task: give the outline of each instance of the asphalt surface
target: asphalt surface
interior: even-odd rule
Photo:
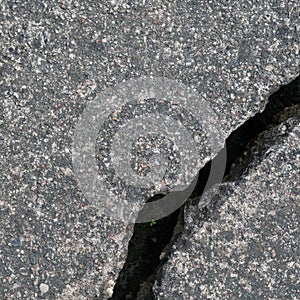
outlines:
[[[298,299],[300,290],[299,271],[299,212],[300,190],[299,182],[300,156],[299,142],[300,132],[300,112],[298,108],[297,116],[289,119],[277,127],[264,133],[246,150],[248,163],[241,168],[233,169],[230,180],[223,183],[205,213],[200,205],[187,207],[185,213],[185,228],[181,237],[173,246],[170,259],[164,266],[160,280],[156,282],[154,291],[157,299]]]
[[[76,126],[87,105],[106,88],[113,88],[123,81],[144,76],[162,77],[174,80],[194,88],[210,106],[217,118],[208,119],[209,124],[218,123],[218,134],[225,140],[230,133],[252,115],[264,107],[268,95],[285,83],[289,82],[299,74],[299,1],[241,1],[232,3],[225,1],[171,1],[167,3],[159,1],[26,1],[0,1],[0,225],[0,299],[92,299],[96,296],[103,300],[111,295],[116,278],[125,261],[128,242],[132,233],[133,224],[117,220],[113,216],[103,213],[84,193],[74,172],[72,161],[73,140]],[[217,153],[199,154],[198,167]],[[134,209],[138,211],[142,207],[144,199],[137,199]],[[166,134],[176,134],[173,127]],[[113,98],[108,106],[114,104]]]

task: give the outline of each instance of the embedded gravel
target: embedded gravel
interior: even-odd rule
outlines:
[[[252,115],[263,108],[268,95],[283,84],[289,82],[299,74],[299,4],[297,0],[291,1],[176,1],[99,1],[67,0],[63,1],[5,0],[0,2],[0,217],[0,299],[92,299],[96,296],[104,300],[111,295],[115,280],[126,259],[126,253],[133,226],[99,213],[84,195],[79,186],[72,167],[72,142],[75,127],[87,104],[106,88],[111,87],[125,80],[149,75],[173,79],[195,88],[211,106],[218,118],[224,140],[232,131]]]

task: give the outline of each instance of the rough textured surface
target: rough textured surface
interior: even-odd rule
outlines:
[[[299,71],[299,1],[237,1],[232,3],[225,1],[170,1],[166,4],[159,1],[37,1],[33,0],[17,1],[0,1],[0,179],[1,206],[0,231],[0,298],[15,299],[89,299],[97,295],[104,298],[110,294],[115,279],[125,259],[127,245],[132,229],[125,224],[117,222],[97,213],[80,191],[72,171],[71,148],[73,129],[87,103],[95,97],[101,90],[125,80],[143,75],[160,76],[178,80],[197,89],[205,100],[211,103],[222,124],[224,138],[241,123],[264,106],[266,96],[274,89],[294,78]]]
[[[260,299],[298,299],[300,290],[299,273],[300,269],[299,258],[299,235],[300,173],[300,114],[298,117],[290,119],[271,131],[263,134],[248,154],[252,159],[251,163],[243,169],[243,173],[233,171],[231,180],[223,184],[218,194],[209,206],[207,216],[203,215],[204,211],[196,206],[187,207],[185,213],[185,227],[183,235],[173,247],[171,257],[163,269],[162,278],[156,285],[154,289],[157,299],[252,299],[256,297]]]

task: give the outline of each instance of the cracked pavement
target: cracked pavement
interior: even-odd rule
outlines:
[[[265,106],[267,97],[282,85],[289,82],[299,75],[299,5],[298,1],[146,1],[39,1],[35,0],[13,1],[0,1],[0,222],[0,299],[92,299],[96,296],[103,300],[112,295],[115,280],[126,259],[128,242],[132,234],[133,224],[127,224],[100,213],[91,204],[81,191],[72,167],[72,143],[75,127],[87,104],[106,88],[113,87],[123,81],[144,76],[157,76],[176,80],[196,89],[204,100],[209,102],[217,117],[221,127],[220,134],[225,139],[232,131]],[[216,153],[210,153],[209,161]]]
[[[230,179],[224,182],[208,207],[208,212],[206,216],[201,206],[194,206],[186,207],[185,214],[185,227],[182,235],[173,246],[170,258],[163,268],[161,277],[154,287],[156,299],[252,299],[257,296],[261,299],[297,299],[300,290],[299,273],[299,212],[300,190],[299,182],[300,158],[299,140],[300,136],[300,111],[299,106],[294,115],[276,127],[263,132],[246,150],[248,163],[241,168],[233,168]]]

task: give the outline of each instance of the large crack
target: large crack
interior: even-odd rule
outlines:
[[[183,230],[184,225],[183,216],[183,211],[185,204],[170,215],[160,220],[156,221],[156,224],[142,223],[135,224],[133,235],[129,243],[127,259],[120,273],[115,286],[113,295],[111,299],[137,299],[146,300],[155,299],[152,291],[152,287],[162,266],[167,260],[173,245]],[[298,110],[292,109],[285,109],[300,104],[300,77],[297,77],[294,81],[282,87],[270,97],[264,111],[255,115],[244,123],[231,134],[226,140],[227,158],[226,169],[223,181],[228,180],[231,176],[231,170],[238,165],[243,168],[241,161],[247,162],[247,146],[270,126],[276,126],[287,118],[293,115]],[[198,182],[189,202],[195,205],[202,194],[207,181],[210,170],[211,162],[208,162],[199,172]],[[163,195],[157,195],[148,201],[155,201]],[[281,117],[277,117],[280,113]],[[214,159],[218,159],[217,155]]]

